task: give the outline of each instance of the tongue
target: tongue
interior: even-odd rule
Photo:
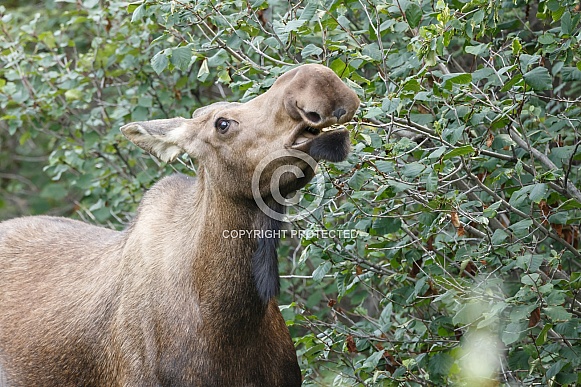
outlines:
[[[293,145],[299,145],[306,142],[312,139],[304,135],[299,135],[295,141],[294,141]]]

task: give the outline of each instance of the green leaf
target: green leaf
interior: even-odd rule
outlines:
[[[39,195],[43,198],[54,200],[61,200],[66,198],[68,192],[66,187],[59,183],[51,183],[44,186]]]
[[[318,8],[318,1],[308,1],[310,2],[306,2],[306,5],[302,12],[300,17],[299,20],[307,22],[311,20],[316,13]]]
[[[192,51],[190,47],[186,46],[184,47],[180,47],[172,49],[171,57],[171,61],[173,65],[183,71],[185,71],[188,69],[190,62],[192,58]]]
[[[529,272],[529,273],[533,273],[537,271],[540,267],[542,263],[546,256],[539,254],[526,254],[518,257],[516,263],[518,267]]]
[[[146,7],[145,3],[142,3],[138,5],[135,3],[130,3],[127,7],[127,11],[132,14],[131,21],[132,23],[136,21],[141,20],[145,15],[146,17]]]
[[[402,169],[402,174],[406,177],[411,178],[415,178],[421,174],[426,168],[425,165],[422,164],[418,162],[411,162],[413,163],[406,164]]]
[[[493,77],[496,77],[495,71],[490,68],[485,67],[477,70],[472,73],[472,81],[475,82],[482,81],[480,80],[486,79],[486,80]]]
[[[46,31],[39,34],[39,39],[50,49],[52,49],[56,47],[56,43],[55,38],[52,32],[48,31]]]
[[[289,39],[290,32],[294,31],[300,28],[305,22],[305,20],[292,20],[285,23],[278,19],[273,21],[272,25],[275,32],[278,37],[283,44],[287,43]]]
[[[445,155],[444,154],[443,160],[447,160],[452,158],[466,155],[475,153],[475,149],[470,145],[465,145],[453,149]]]
[[[309,45],[305,46],[301,52],[301,57],[305,58],[312,55],[317,56],[323,53],[323,49],[314,45],[315,44],[307,44]]]
[[[538,273],[532,273],[530,274],[526,274],[521,277],[521,282],[525,285],[533,286],[537,286],[541,284],[539,280],[540,276]]]
[[[388,181],[387,179],[387,184],[392,187],[393,187],[393,191],[396,193],[405,191],[410,189],[414,187],[413,185],[408,184],[390,179]]]
[[[558,360],[553,364],[549,368],[546,373],[546,376],[547,380],[550,380],[556,376],[563,368],[567,363],[566,361],[562,360]]]
[[[436,192],[438,187],[439,180],[438,178],[438,174],[434,171],[433,171],[427,176],[426,181],[426,190],[429,192]]]
[[[519,61],[522,73],[523,72],[525,72],[528,67],[532,65],[537,64],[541,60],[541,56],[537,55],[521,54],[519,57]]]
[[[394,172],[395,168],[395,163],[391,161],[379,160],[375,162],[375,165],[380,172],[388,174]]]
[[[525,200],[527,197],[530,191],[532,190],[533,186],[527,185],[512,193],[511,198],[510,196],[509,204],[516,207],[520,206]]]
[[[533,221],[529,219],[525,219],[520,221],[509,226],[509,227],[512,231],[516,233],[520,233],[528,231],[529,227],[533,225]]]
[[[401,106],[401,102],[400,98],[384,98],[382,101],[382,109],[385,113],[386,114],[391,114],[397,111],[400,106]]]
[[[367,169],[361,169],[357,171],[351,176],[351,177],[348,182],[349,186],[354,189],[357,190],[361,189],[361,188],[371,176],[371,172]]]
[[[557,305],[559,306],[549,306],[543,309],[543,310],[548,317],[553,321],[567,321],[571,319],[572,318],[572,314],[566,310],[563,306]]]
[[[202,63],[198,72],[197,77],[201,82],[205,81],[207,77],[210,73],[208,65],[208,60],[206,59],[204,59]]]
[[[305,24],[306,20],[302,19],[303,20],[300,19],[296,20],[291,20],[289,21],[282,27],[281,32],[284,33],[289,33],[298,30],[301,26]]]
[[[492,144],[493,149],[502,149],[502,148],[515,146],[516,144],[509,135],[505,133],[501,133],[501,134],[496,135]]]
[[[569,215],[567,211],[561,211],[550,215],[548,219],[549,223],[554,224],[558,224],[563,225],[567,224],[569,219]]]
[[[442,353],[440,352],[431,357],[429,361],[428,368],[430,374],[439,375],[443,376],[448,374],[454,362],[454,358],[450,355],[446,353]]]
[[[383,350],[376,352],[369,356],[364,362],[362,366],[367,369],[374,369],[378,366],[377,365],[382,358],[385,351],[386,350]]]
[[[225,69],[220,72],[218,77],[218,81],[225,84],[230,84],[230,83],[232,80],[229,73],[227,69]]]
[[[561,147],[555,147],[551,149],[550,157],[553,159],[562,160],[566,160],[570,159],[573,154],[575,147],[571,146],[563,146]]]
[[[522,50],[522,46],[519,39],[517,38],[516,37],[513,41],[512,46],[513,55],[516,56],[520,54]]]
[[[445,146],[440,146],[440,147],[428,155],[428,158],[434,160],[440,159],[447,149],[447,147]]]
[[[519,73],[509,79],[509,81],[505,83],[501,90],[503,92],[505,92],[509,90],[514,86],[521,86],[521,81],[523,80],[523,76]]]
[[[501,338],[505,345],[510,345],[517,341],[526,334],[526,326],[527,322],[512,322],[507,325],[505,329],[502,333]]]
[[[369,108],[364,116],[364,118],[375,118],[380,116],[383,115],[383,111],[378,107],[377,107],[374,106]]]
[[[459,309],[456,313],[452,319],[453,324],[458,325],[467,325],[473,323],[482,317],[482,305],[476,302],[468,302]]]
[[[163,50],[159,52],[151,59],[151,64],[153,69],[158,75],[162,73],[166,68],[169,62],[168,56],[167,55],[166,50]]]
[[[84,0],[83,2],[83,6],[88,9],[95,7],[99,2],[101,0]]]
[[[518,351],[514,351],[509,353],[508,364],[511,369],[528,369],[529,365],[529,359],[531,358],[530,354],[523,350]]]
[[[496,216],[498,208],[502,205],[502,201],[498,201],[492,204],[483,210],[483,215],[488,218],[492,218]],[[503,231],[500,229],[498,229],[494,231]],[[494,243],[494,234],[493,236],[493,243],[496,244],[498,243]],[[504,238],[505,236],[506,238],[506,232],[505,234]]]
[[[541,44],[546,45],[551,44],[555,42],[555,38],[553,34],[549,33],[546,33],[539,36],[538,41]]]
[[[540,201],[547,198],[548,189],[548,185],[544,183],[539,183],[534,185],[529,193],[529,197],[532,201],[536,203],[540,203]]]
[[[416,3],[412,3],[406,8],[405,13],[406,19],[409,25],[412,29],[417,27],[420,23],[423,15],[422,10],[419,5],[415,4]]]
[[[375,231],[374,235],[384,235],[396,232],[400,230],[401,226],[401,219],[396,217],[390,217],[392,218],[384,217],[379,217],[381,218],[376,218],[373,222],[372,226],[372,230]]]
[[[431,50],[424,56],[423,60],[424,59],[426,66],[430,67],[435,66],[438,62],[438,55],[437,55],[435,50]]]
[[[64,93],[66,101],[73,101],[82,99],[83,93],[81,90],[77,89],[69,89]]]
[[[348,71],[347,73],[348,68],[346,64],[340,58],[336,58],[338,59],[333,60],[329,66],[338,76],[342,77],[348,75]]]
[[[552,324],[545,324],[543,328],[537,337],[535,341],[536,345],[541,346],[539,345],[543,345],[546,342],[548,330],[549,331],[553,326]]]
[[[313,271],[312,278],[315,282],[320,282],[325,276],[328,273],[332,266],[332,263],[329,261],[327,261],[322,263]]]
[[[571,15],[571,14],[568,10],[566,11],[565,11],[561,17],[560,21],[561,23],[561,34],[564,35],[569,35],[572,33],[573,27]]]
[[[566,82],[579,81],[581,81],[581,71],[576,68],[577,67],[564,66],[561,70],[561,72],[562,80]]]
[[[406,91],[418,92],[421,90],[421,86],[417,79],[408,79],[403,86],[403,90]]]
[[[384,58],[383,54],[376,42],[375,43],[368,44],[363,48],[362,52],[362,55],[366,55],[370,57],[372,59],[379,62],[380,61]]]
[[[127,12],[129,13],[133,13],[139,6],[144,4],[144,2],[142,1],[135,1],[137,2],[132,2],[127,5]],[[132,21],[133,23],[133,20]]]
[[[465,50],[467,54],[471,54],[477,56],[483,56],[488,53],[489,49],[489,44],[484,43],[473,46],[467,46],[466,45]]]
[[[451,88],[451,84],[470,84],[472,81],[472,75],[469,73],[453,73],[451,74],[447,74],[442,77],[443,83],[443,87],[447,87],[448,84],[450,89]]]
[[[553,88],[552,82],[552,78],[549,73],[548,69],[544,67],[536,67],[523,75],[526,84],[530,86],[535,90],[549,90]]]
[[[213,68],[224,65],[229,59],[229,57],[225,49],[220,49],[212,56],[207,58],[207,63],[210,68]]]
[[[558,210],[564,210],[562,211],[573,209],[581,209],[581,202],[579,202],[572,198],[572,199],[567,200],[561,204],[558,208]]]
[[[465,129],[465,125],[463,125],[455,127],[453,126],[448,126],[444,129],[442,133],[442,137],[449,143],[454,146],[460,139]]]

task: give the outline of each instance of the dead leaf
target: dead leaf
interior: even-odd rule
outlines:
[[[540,309],[538,306],[537,308],[532,311],[530,317],[529,316],[528,328],[533,327],[537,325],[541,318]]]
[[[346,344],[348,352],[353,353],[354,353],[358,352],[356,346],[354,339],[352,335],[348,335],[346,338]]]
[[[396,370],[399,365],[400,365],[397,361],[388,351],[384,351],[383,356],[386,361],[385,366],[386,371],[387,371],[393,374]]]
[[[461,224],[459,218],[457,211],[453,210],[452,210],[450,215],[452,224],[455,228],[459,228]]]
[[[433,243],[434,241],[434,236],[432,235],[430,235],[426,242],[427,244],[427,250],[430,251],[434,251]]]
[[[465,265],[464,270],[461,271],[460,276],[461,277],[463,277],[467,275],[474,276],[476,275],[477,271],[477,267],[472,260],[468,260]]]
[[[494,140],[494,136],[490,131],[489,133],[486,142],[486,146],[490,148],[491,147]]]
[[[542,217],[543,218],[542,223],[544,226],[548,225],[548,218],[551,214],[551,209],[550,207],[545,200],[541,200],[539,203],[539,207],[541,211]]]
[[[420,264],[421,265],[422,264],[422,260],[420,257],[420,259],[416,261],[414,259],[412,266],[412,268],[409,274],[410,277],[412,278],[416,278],[417,274],[419,274],[421,270]]]
[[[550,225],[555,231],[559,237],[563,237],[563,225],[559,224],[550,224]]]

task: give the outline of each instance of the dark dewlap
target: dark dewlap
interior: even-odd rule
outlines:
[[[265,232],[262,234],[274,236],[270,238],[264,237],[259,238],[257,242],[257,247],[252,257],[252,271],[258,293],[262,301],[267,305],[271,298],[278,295],[280,290],[280,283],[278,269],[278,262],[277,249],[279,242],[279,231],[281,228],[281,221],[271,218],[265,214],[261,213],[258,220],[257,228],[264,231],[268,230],[272,230],[271,234]],[[276,203],[275,208],[270,207],[278,213],[282,213],[282,206]]]

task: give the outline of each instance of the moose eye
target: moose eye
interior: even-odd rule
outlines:
[[[228,120],[224,118],[219,118],[215,123],[215,127],[219,132],[219,133],[223,134],[227,132],[230,126],[230,120]]]

